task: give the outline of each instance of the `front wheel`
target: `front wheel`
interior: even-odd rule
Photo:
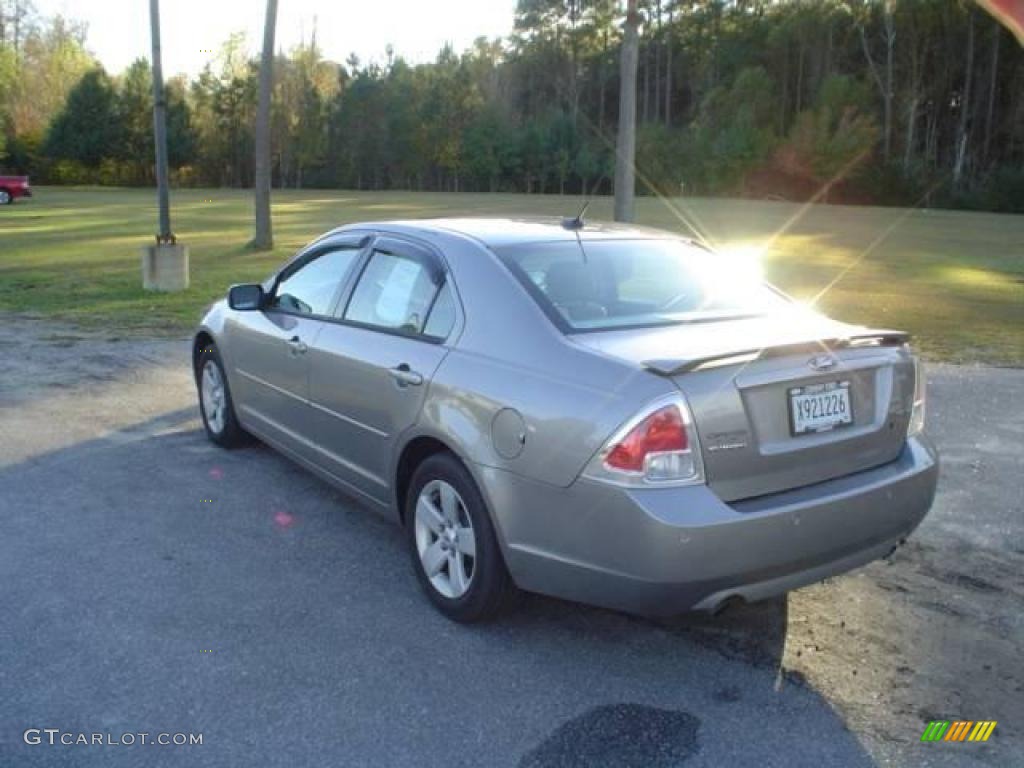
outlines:
[[[210,440],[224,448],[234,448],[245,443],[245,434],[236,418],[233,403],[222,364],[216,348],[211,345],[203,350],[200,356],[197,368],[197,381],[200,409],[205,430]]]
[[[494,529],[481,494],[466,468],[452,454],[440,453],[427,458],[416,470],[413,475],[406,503],[405,520],[413,565],[421,585],[429,598],[444,615],[458,622],[468,623],[492,619],[508,604],[515,593],[515,588],[504,562]]]

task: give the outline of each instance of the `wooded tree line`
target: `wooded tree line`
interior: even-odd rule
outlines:
[[[1014,38],[975,4],[961,0],[776,0],[645,0],[642,10],[638,92],[637,176],[639,194],[725,194],[839,201],[945,205],[1024,211],[1024,53]],[[518,0],[514,29],[505,40],[480,39],[461,54],[446,46],[430,63],[410,64],[388,48],[381,62],[328,61],[315,36],[275,59],[272,111],[273,180],[276,187],[609,193],[613,174],[622,12],[617,0]],[[0,0],[0,164],[48,182],[152,183],[151,93],[148,63],[140,61],[111,77],[86,53],[84,29],[67,20],[39,18],[27,0]],[[167,84],[170,160],[177,184],[249,186],[253,177],[253,129],[259,66],[241,36],[233,36],[198,78],[173,77]]]

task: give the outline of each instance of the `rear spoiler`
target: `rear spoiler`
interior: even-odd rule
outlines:
[[[658,374],[668,376],[688,372],[705,366],[724,363],[728,361],[748,361],[797,354],[821,354],[823,350],[830,351],[853,347],[883,347],[902,346],[910,340],[910,334],[901,331],[887,330],[873,330],[846,336],[821,339],[785,344],[763,348],[730,351],[718,354],[693,358],[674,358],[649,360],[642,363],[644,368]]]

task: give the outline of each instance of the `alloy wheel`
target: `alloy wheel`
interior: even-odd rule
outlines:
[[[443,596],[452,599],[460,598],[469,589],[476,569],[476,540],[471,520],[461,497],[452,485],[442,480],[432,480],[425,485],[419,495],[415,510],[415,535],[417,550],[424,572],[434,589]]]
[[[208,360],[203,367],[201,390],[203,409],[208,427],[216,434],[222,433],[225,427],[226,409],[226,394],[223,379],[218,365],[212,360]]]

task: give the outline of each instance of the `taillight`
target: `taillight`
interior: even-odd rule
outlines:
[[[585,473],[589,477],[632,486],[642,486],[648,484],[688,484],[703,482],[703,471],[696,433],[689,410],[681,396],[674,396],[654,402],[619,430],[592,460]]]
[[[648,416],[620,440],[612,446],[604,461],[609,468],[618,470],[638,472],[643,471],[646,459],[652,454],[687,450],[688,442],[681,414],[675,405],[667,405]]]
[[[912,410],[908,426],[908,437],[915,435],[923,431],[925,421],[926,389],[923,365],[919,358],[915,358],[915,381]]]

